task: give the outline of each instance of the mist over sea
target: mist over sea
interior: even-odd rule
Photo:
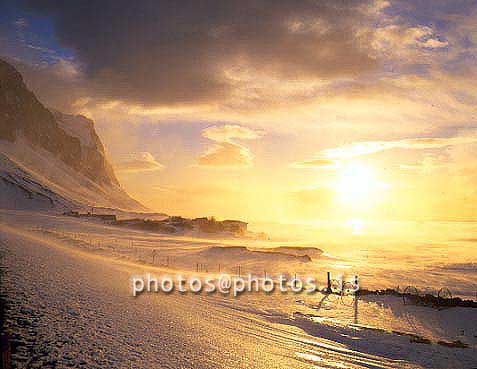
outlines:
[[[404,288],[409,285],[415,286],[421,291],[427,290],[436,291],[443,287],[449,288],[454,296],[475,298],[477,291],[477,222],[407,221],[371,221],[355,218],[344,221],[318,221],[302,224],[252,223],[249,228],[253,230],[264,230],[270,238],[269,243],[273,244],[320,248],[323,252],[323,257],[314,261],[311,270],[315,270],[322,275],[327,271],[342,275],[359,274],[363,286],[370,288]]]

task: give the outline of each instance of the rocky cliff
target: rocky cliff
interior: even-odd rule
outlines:
[[[86,205],[111,206],[129,209],[145,209],[142,205],[129,197],[121,188],[112,168],[106,157],[104,147],[95,131],[93,122],[85,117],[66,114],[46,108],[26,86],[20,73],[10,64],[0,59],[0,152],[9,159],[8,169],[14,163],[20,167],[15,173],[31,173],[29,180],[36,181],[74,203],[80,203]]]
[[[35,146],[39,146],[53,154],[71,167],[84,174],[89,178],[101,184],[119,184],[111,167],[105,158],[104,149],[99,138],[94,130],[94,126],[92,121],[80,116],[74,116],[50,111],[41,104],[32,92],[27,89],[20,74],[14,67],[0,59],[0,138],[14,142],[20,133]],[[81,136],[87,136],[91,139],[86,143],[81,141]],[[74,134],[78,131],[82,134]]]

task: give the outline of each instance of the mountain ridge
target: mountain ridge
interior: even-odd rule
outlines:
[[[122,189],[111,165],[107,159],[104,147],[94,128],[94,122],[84,116],[67,114],[51,109],[47,109],[26,86],[21,75],[12,65],[0,59],[0,152],[4,157],[0,162],[0,185],[4,187],[0,205],[12,207],[25,202],[15,200],[12,205],[6,194],[31,197],[35,194],[45,196],[41,188],[50,190],[56,195],[49,198],[49,205],[62,203],[61,208],[77,206],[107,206],[130,210],[148,210],[144,206],[132,198]],[[14,192],[12,186],[16,188]]]

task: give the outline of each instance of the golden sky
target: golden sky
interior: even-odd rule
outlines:
[[[124,188],[146,206],[169,214],[253,220],[296,221],[337,218],[477,220],[477,145],[476,102],[477,8],[474,1],[365,1],[281,2],[271,6],[258,0],[227,5],[220,3],[203,6],[189,5],[176,9],[162,8],[155,19],[155,5],[125,28],[116,26],[132,14],[98,2],[102,14],[110,14],[111,23],[89,21],[95,15],[66,7],[49,12],[47,6],[36,12],[51,21],[51,34],[33,38],[38,24],[17,10],[11,29],[1,32],[16,40],[15,46],[6,43],[0,51],[13,59],[25,75],[28,84],[46,104],[93,118]],[[70,28],[67,20],[74,16],[79,23]],[[106,36],[92,38],[92,33]]]

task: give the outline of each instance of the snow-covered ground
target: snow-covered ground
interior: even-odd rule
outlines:
[[[215,294],[143,294],[136,298],[131,297],[130,275],[174,273],[194,273],[199,264],[203,275],[225,271],[234,272],[239,264],[243,273],[267,274],[282,273],[315,274],[324,282],[326,269],[361,271],[362,284],[380,287],[393,287],[387,284],[407,272],[393,266],[393,260],[408,261],[412,275],[406,276],[406,283],[424,281],[428,285],[429,266],[435,266],[436,286],[445,281],[462,285],[463,296],[470,293],[475,272],[468,249],[463,258],[446,255],[445,266],[437,257],[439,246],[433,244],[431,254],[424,250],[419,258],[426,268],[419,274],[418,263],[401,249],[375,265],[376,251],[370,250],[353,265],[351,256],[345,260],[334,249],[321,245],[323,256],[318,250],[309,262],[291,252],[276,252],[276,247],[297,246],[294,242],[225,240],[155,234],[112,227],[99,223],[49,214],[18,211],[0,211],[1,247],[6,251],[2,261],[7,270],[4,282],[9,302],[7,328],[14,333],[16,367],[213,368],[327,368],[383,367],[398,368],[430,367],[435,368],[477,368],[477,309],[456,308],[441,310],[420,306],[404,305],[399,298],[391,296],[362,296],[356,302],[342,301],[335,296],[298,294],[262,293],[244,294],[237,298]],[[467,348],[445,347],[437,341],[457,341],[467,344]],[[217,247],[248,246],[244,249]],[[263,253],[263,248],[272,248],[268,254]],[[157,256],[152,266],[153,249]],[[341,267],[349,264],[353,267],[348,269]],[[416,343],[425,339],[431,343]],[[363,254],[356,248],[356,255]]]

